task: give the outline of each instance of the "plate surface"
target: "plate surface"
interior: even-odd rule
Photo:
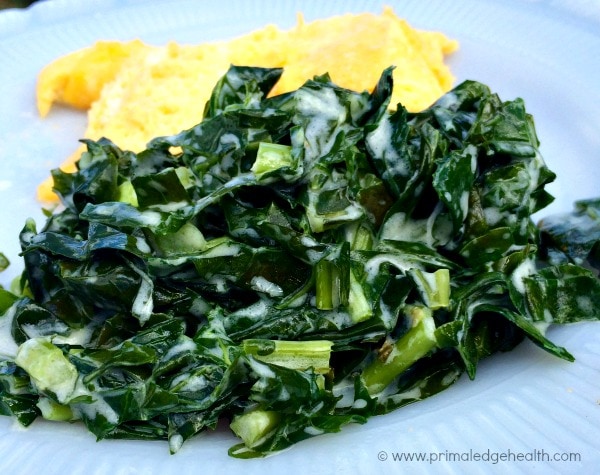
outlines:
[[[600,196],[600,121],[598,117],[600,58],[600,5],[592,0],[465,0],[458,2],[412,0],[290,1],[265,0],[235,1],[55,0],[38,3],[28,10],[11,10],[0,13],[0,248],[14,264],[0,276],[0,284],[6,286],[23,269],[18,257],[18,234],[28,216],[42,224],[44,215],[35,199],[35,187],[72,152],[85,127],[85,115],[58,108],[44,121],[36,116],[34,91],[36,76],[42,66],[59,56],[100,39],[141,39],[157,45],[172,40],[188,43],[230,38],[274,22],[284,28],[294,25],[297,12],[302,11],[307,21],[346,12],[381,11],[385,3],[416,27],[442,31],[460,41],[461,49],[448,60],[458,81],[474,78],[491,86],[503,99],[524,98],[529,112],[534,115],[544,157],[559,179],[548,188],[557,200],[539,215],[570,210],[574,200]],[[570,350],[577,362],[565,363],[526,343],[510,353],[492,358],[480,365],[474,383],[465,377],[444,393],[386,416],[371,419],[366,425],[348,427],[340,433],[314,438],[272,458],[244,461],[228,458],[227,449],[236,442],[225,427],[187,442],[176,456],[170,456],[165,442],[97,441],[82,426],[39,421],[25,431],[8,418],[0,417],[0,469],[4,473],[86,474],[189,473],[312,473],[507,473],[589,473],[600,465],[600,324],[579,324],[550,330],[549,338]]]

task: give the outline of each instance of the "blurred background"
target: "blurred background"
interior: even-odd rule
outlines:
[[[34,3],[38,0],[0,0],[0,9],[15,8],[23,8],[27,7],[33,3]]]

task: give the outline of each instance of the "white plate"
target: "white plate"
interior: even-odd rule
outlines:
[[[14,262],[9,271],[0,275],[0,284],[7,285],[21,270],[17,237],[26,217],[44,221],[34,193],[38,183],[72,151],[85,126],[85,115],[58,109],[42,122],[35,113],[34,86],[38,70],[54,58],[100,39],[142,39],[158,45],[170,40],[193,42],[228,38],[271,23],[291,28],[298,10],[309,20],[346,12],[381,11],[383,3],[392,5],[397,13],[419,28],[440,30],[460,41],[461,49],[449,61],[459,81],[474,78],[490,85],[504,100],[522,96],[535,119],[546,162],[559,176],[549,190],[558,198],[545,212],[569,211],[573,200],[600,196],[600,122],[598,118],[600,58],[600,7],[595,0],[534,1],[516,0],[446,2],[442,0],[354,1],[302,1],[250,0],[220,1],[52,0],[26,10],[0,11],[0,249]],[[157,473],[165,474],[232,473],[367,473],[382,472],[427,473],[587,473],[600,466],[600,323],[550,329],[550,338],[572,351],[577,362],[565,363],[526,343],[507,355],[499,355],[481,364],[474,383],[465,378],[440,395],[385,416],[371,419],[367,425],[347,427],[340,433],[313,438],[269,459],[244,461],[229,458],[225,452],[236,440],[224,429],[188,441],[177,455],[171,457],[164,442],[108,441],[98,442],[80,426],[40,421],[21,431],[9,418],[0,417],[0,468],[3,473],[112,474]],[[428,461],[394,461],[394,453],[403,453],[428,456]],[[567,457],[572,452],[578,460],[550,461],[555,455]]]

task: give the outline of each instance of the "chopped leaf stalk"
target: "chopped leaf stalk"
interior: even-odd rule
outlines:
[[[393,380],[404,372],[413,364],[425,356],[437,347],[437,341],[435,335],[435,323],[430,310],[425,307],[414,306],[407,308],[411,328],[395,342],[385,342],[378,355],[362,372],[362,378],[369,394],[376,395],[384,390]]]
[[[260,444],[275,427],[279,421],[280,418],[278,413],[274,411],[266,411],[256,409],[244,414],[236,416],[231,423],[230,427],[235,434],[241,439],[246,447],[252,448]]]
[[[329,362],[333,343],[325,340],[294,341],[249,339],[243,341],[242,346],[244,352],[263,362],[274,364],[297,370],[305,370],[311,368],[316,372],[325,374],[331,370]]]

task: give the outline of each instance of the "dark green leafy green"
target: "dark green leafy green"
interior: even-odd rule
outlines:
[[[559,214],[546,217],[539,223],[542,233],[542,239],[546,242],[548,260],[556,264],[561,263],[571,263],[578,264],[593,270],[598,274],[600,270],[600,198],[598,199],[582,200],[575,203],[575,210],[570,213]]]
[[[392,69],[385,70],[372,93],[350,91],[333,84],[327,75],[315,77],[295,92],[268,97],[282,70],[233,66],[214,88],[200,124],[173,136],[154,138],[140,154],[123,151],[106,139],[89,141],[75,173],[53,170],[54,186],[64,205],[39,229],[29,219],[19,235],[25,269],[17,292],[0,289],[0,325],[14,340],[13,347],[0,350],[0,412],[28,426],[36,417],[81,422],[98,438],[166,439],[173,454],[187,440],[227,419],[242,442],[230,449],[230,455],[242,458],[266,456],[313,436],[341,430],[346,424],[359,423],[443,391],[464,373],[474,379],[479,361],[497,352],[509,351],[526,338],[560,359],[573,360],[571,353],[546,338],[545,326],[600,319],[600,208],[598,200],[580,202],[570,219],[550,218],[537,227],[531,217],[553,199],[543,188],[555,178],[540,156],[533,120],[520,99],[504,102],[483,84],[467,80],[421,113],[410,113],[400,104],[391,109]],[[9,264],[0,254],[0,270]]]

